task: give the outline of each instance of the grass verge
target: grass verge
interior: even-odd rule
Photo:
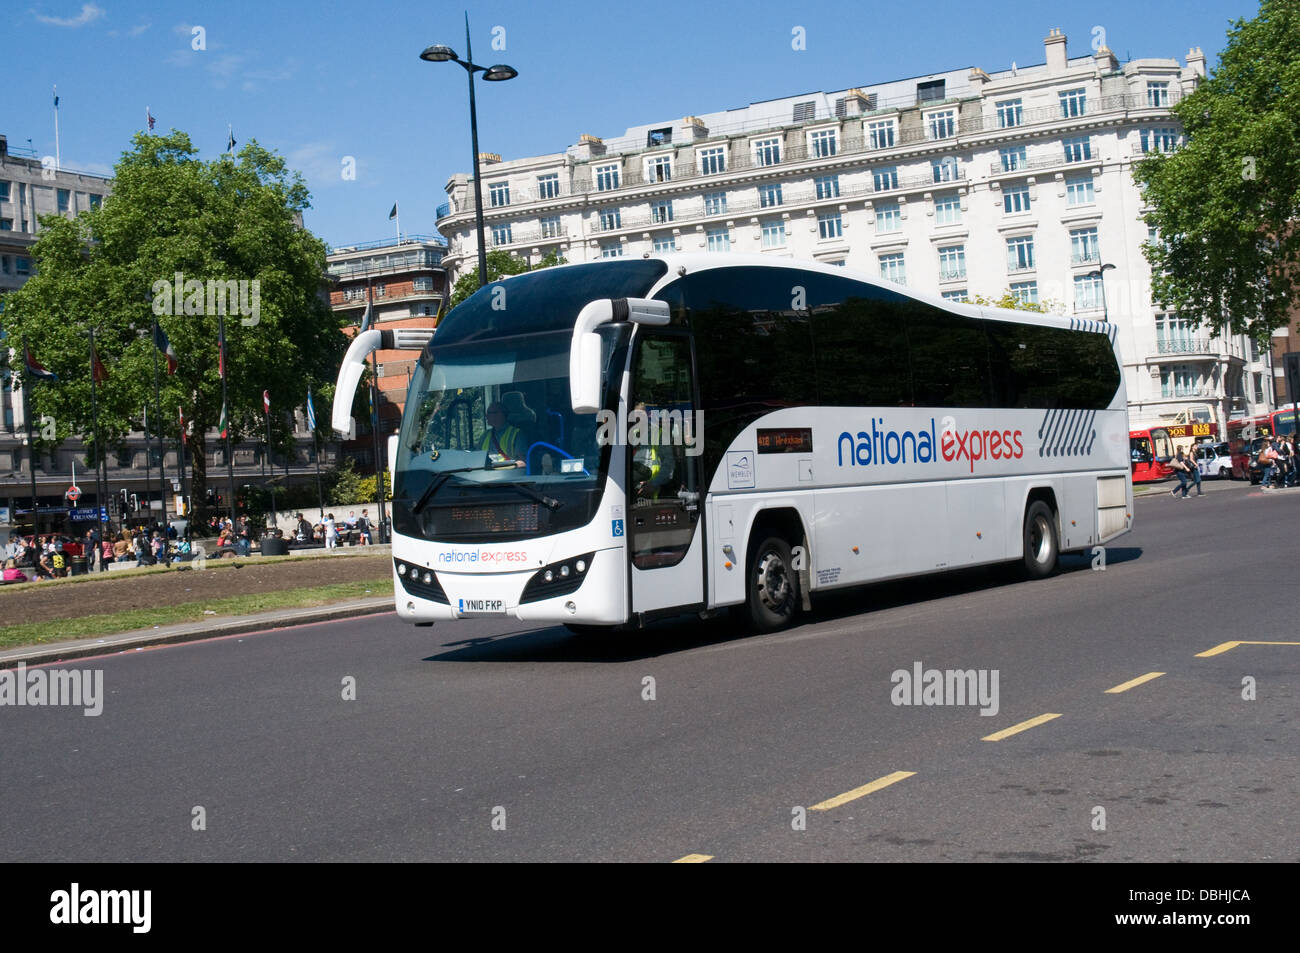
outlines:
[[[21,623],[0,627],[0,648],[12,648],[98,636],[225,616],[235,616],[278,609],[310,607],[368,597],[392,596],[392,576],[377,579],[221,598],[38,623]]]

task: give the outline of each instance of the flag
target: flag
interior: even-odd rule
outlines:
[[[228,127],[228,147],[227,145],[228,152],[232,153],[236,144],[236,140],[234,136],[232,127]]]
[[[155,118],[151,114],[150,108],[147,106],[146,111],[147,125],[148,131],[153,131],[155,123]]]
[[[398,212],[398,208],[397,203],[395,203],[388,217],[389,220],[394,220],[397,216]]]
[[[57,93],[57,86],[54,86],[53,103],[54,108],[57,109],[59,105],[59,97]]]
[[[264,388],[263,395],[264,414],[269,415],[270,409],[270,404],[269,391]]]
[[[168,375],[175,375],[178,364],[177,357],[167,336],[155,318],[153,333],[153,338],[156,349],[165,355]]]
[[[178,405],[178,413],[179,429],[181,434],[184,435],[185,431],[185,420],[183,407]]]
[[[229,426],[227,410],[225,403],[223,403],[218,424],[219,435],[223,440],[229,437]]]
[[[218,366],[219,378],[225,378],[224,358],[225,352],[225,343],[223,335],[219,335],[218,350]]]
[[[317,426],[311,391],[309,390],[307,396],[306,410],[308,426],[310,430],[315,431]]]
[[[37,379],[54,382],[58,382],[58,376],[48,370],[36,360],[29,348],[24,343],[25,361],[26,371]]]
[[[368,296],[365,310],[363,314],[360,326],[360,334],[367,331],[373,319],[373,302]]]
[[[108,373],[105,366],[98,356],[97,349],[92,347],[92,376],[96,384],[103,384],[107,382],[108,378]]]

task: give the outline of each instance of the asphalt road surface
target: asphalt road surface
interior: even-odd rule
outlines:
[[[1163,493],[1136,502],[1136,529],[1107,550],[1104,571],[1075,556],[1054,579],[1030,583],[1005,570],[971,570],[826,596],[802,626],[771,636],[743,636],[725,619],[665,626],[594,649],[560,630],[481,620],[413,629],[386,615],[141,651],[66,666],[102,670],[104,702],[98,718],[67,708],[0,707],[0,859],[53,861],[218,860],[671,861],[693,856],[724,861],[1300,861],[1300,759],[1299,490],[1268,493],[1239,484],[1208,484],[1205,498],[1178,501]],[[998,676],[996,706],[894,704],[918,662],[923,670],[975,670]],[[1110,690],[1152,673],[1163,673],[1117,693]],[[1032,726],[997,740],[984,740],[1027,722]],[[1246,643],[1197,657],[1232,640]]]

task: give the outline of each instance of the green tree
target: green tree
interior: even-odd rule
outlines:
[[[523,273],[565,263],[565,259],[552,251],[530,267],[527,261],[502,249],[490,249],[487,253],[488,282],[490,283],[504,277]],[[478,269],[476,263],[455,282],[448,309],[455,307],[479,290]]]
[[[358,502],[364,499],[373,499],[373,479],[370,485],[371,493],[370,497],[363,497],[361,490],[363,480],[355,469],[352,458],[346,457],[333,473],[329,475],[325,489],[326,502],[331,505],[344,505]]]
[[[1062,309],[1058,308],[1057,303],[1049,299],[1041,302],[1030,302],[1018,297],[1008,289],[997,299],[978,295],[968,296],[961,301],[980,306],[1043,313],[1052,313]]]
[[[100,435],[105,450],[122,444],[127,433],[139,427],[146,402],[153,426],[153,321],[156,314],[179,359],[174,377],[161,368],[162,404],[167,437],[174,442],[178,406],[195,428],[186,445],[197,500],[206,491],[206,435],[221,415],[221,384],[217,368],[218,317],[211,282],[248,281],[244,313],[235,313],[234,295],[226,303],[227,368],[232,439],[263,434],[261,391],[269,390],[274,410],[302,405],[310,385],[321,407],[322,383],[333,380],[345,342],[340,322],[320,296],[326,267],[324,244],[299,225],[309,197],[300,175],[289,171],[282,159],[250,141],[237,155],[202,161],[185,133],[174,130],[163,137],[139,133],[114,170],[113,196],[101,206],[70,220],[54,215],[41,218],[41,232],[32,250],[38,272],[19,290],[7,295],[3,320],[11,341],[26,338],[37,358],[61,378],[57,384],[31,388],[32,414],[55,417],[58,443],[77,433],[93,447],[87,329],[94,327],[97,353],[109,376],[98,388]],[[292,439],[288,414],[272,415],[272,443],[283,448]],[[179,310],[165,290],[179,272],[186,281]]]
[[[1300,6],[1293,0],[1262,0],[1257,18],[1233,21],[1218,68],[1198,89],[1173,107],[1186,135],[1186,144],[1171,154],[1151,154],[1133,172],[1150,210],[1145,221],[1156,229],[1158,240],[1143,247],[1153,270],[1152,299],[1214,333],[1226,322],[1234,333],[1246,333],[1265,343],[1273,329],[1286,325],[1288,306],[1300,283],[1300,124]]]

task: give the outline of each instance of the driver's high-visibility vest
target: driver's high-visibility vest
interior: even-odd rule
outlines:
[[[520,434],[520,430],[512,425],[508,425],[498,434],[490,428],[484,435],[478,449],[492,451],[509,458],[515,458],[516,443]]]

